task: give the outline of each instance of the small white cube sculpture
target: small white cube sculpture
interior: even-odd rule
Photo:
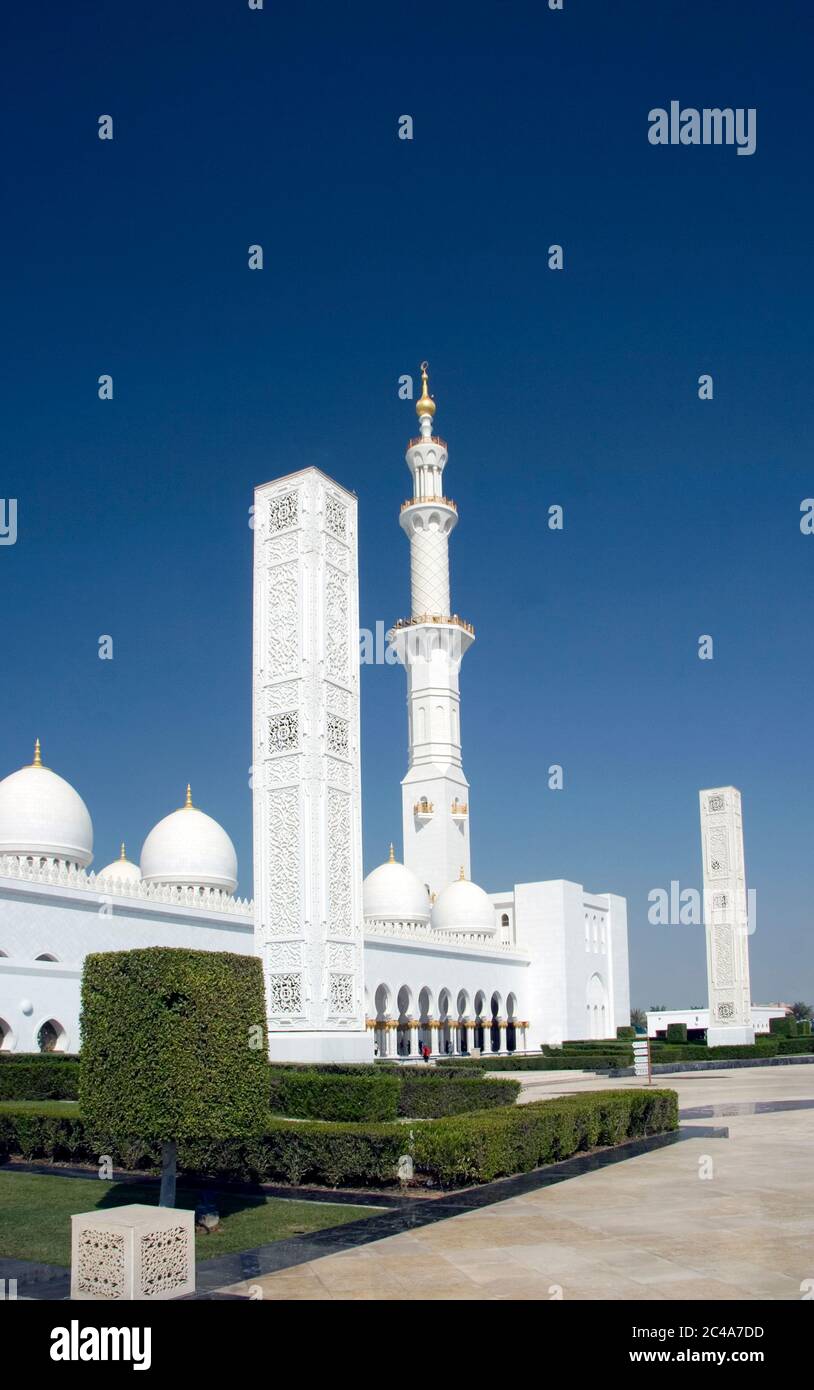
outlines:
[[[190,1210],[137,1204],[123,1206],[72,1215],[71,1298],[75,1300],[139,1300],[156,1301],[180,1297],[195,1292],[195,1250],[194,1213]]]

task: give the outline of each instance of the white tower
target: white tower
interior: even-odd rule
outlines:
[[[271,1058],[282,1060],[373,1061],[372,1035],[365,1031],[363,971],[357,533],[357,499],[313,466],[260,487],[255,492],[253,683],[253,807],[255,882],[255,950],[263,959]]]
[[[752,1019],[748,948],[748,917],[740,792],[734,786],[700,791],[700,807],[703,861],[704,902],[709,1002],[708,1046],[754,1043]]]
[[[451,611],[448,539],[458,520],[456,504],[444,496],[443,473],[447,460],[446,443],[431,432],[436,402],[428,395],[427,362],[422,364],[422,394],[416,405],[421,434],[410,442],[405,456],[413,481],[413,496],[401,505],[400,523],[410,541],[412,606],[411,617],[398,622],[388,636],[407,674],[409,766],[402,783],[404,862],[436,894],[462,874],[470,879],[469,818],[469,786],[463,771],[461,753],[459,671],[463,655],[474,640],[474,629]]]

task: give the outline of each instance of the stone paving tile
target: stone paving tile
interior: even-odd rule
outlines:
[[[729,1141],[701,1136],[571,1180],[254,1280],[269,1298],[372,1300],[551,1301],[559,1286],[568,1300],[717,1300],[800,1299],[800,1281],[814,1277],[814,1219],[810,1157],[814,1140],[814,1109],[726,1117]],[[704,1103],[710,1095],[722,1100],[809,1098],[814,1092],[814,1067],[750,1069],[742,1073],[691,1074],[674,1078],[683,1105]],[[713,1156],[713,1179],[699,1180],[699,1157]],[[607,1088],[608,1083],[583,1086],[566,1077],[558,1084],[574,1091]],[[234,1291],[246,1295],[249,1284],[239,1284]]]

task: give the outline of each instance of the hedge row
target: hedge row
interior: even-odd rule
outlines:
[[[511,1105],[516,1100],[521,1084],[508,1080],[490,1081],[480,1075],[472,1077],[457,1075],[449,1068],[440,1074],[429,1070],[386,1073],[340,1075],[310,1070],[291,1072],[271,1069],[271,1112],[290,1117],[336,1121],[384,1121],[399,1118],[434,1118]]]
[[[574,1070],[601,1071],[632,1064],[632,1052],[628,1049],[611,1053],[558,1053],[553,1050],[546,1054],[498,1056],[476,1059],[457,1059],[449,1066],[474,1068],[483,1071],[541,1071]]]
[[[0,1068],[0,1100],[29,1099],[76,1099],[78,1095],[79,1075],[79,1064],[75,1061],[55,1066],[27,1060],[14,1065]]]
[[[698,1060],[714,1061],[721,1060],[734,1060],[746,1058],[774,1057],[778,1052],[778,1041],[767,1041],[751,1044],[720,1046],[710,1048],[703,1044],[685,1044],[673,1045],[661,1044],[651,1047],[651,1060],[660,1063]]]
[[[331,1186],[390,1183],[396,1181],[399,1157],[412,1151],[417,1177],[447,1186],[482,1182],[563,1159],[582,1150],[618,1144],[629,1138],[677,1128],[677,1097],[673,1091],[652,1090],[596,1093],[441,1119],[408,1126],[401,1124],[317,1124],[272,1118],[264,1135],[251,1139],[194,1140],[178,1144],[178,1166],[189,1175],[221,1181],[319,1183]],[[62,1113],[40,1113],[9,1107],[0,1111],[0,1161],[15,1153],[25,1159],[97,1163],[105,1153],[130,1170],[156,1170],[159,1158],[158,1145],[113,1145],[91,1138],[80,1116]]]

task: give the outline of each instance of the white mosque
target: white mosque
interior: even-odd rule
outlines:
[[[358,720],[358,617],[355,497],[313,468],[262,486],[256,492],[253,695],[255,902],[235,897],[239,871],[233,842],[218,822],[193,804],[192,793],[148,832],[137,865],[125,856],[93,872],[93,822],[82,796],[44,762],[38,740],[32,762],[0,780],[0,1048],[78,1052],[80,984],[84,957],[92,952],[158,945],[262,954],[264,961],[272,1058],[417,1056],[426,1044],[435,1055],[536,1050],[544,1043],[609,1035],[630,1022],[626,904],[620,896],[588,893],[581,884],[555,879],[489,892],[472,880],[469,829],[472,797],[462,764],[459,671],[475,630],[451,610],[448,544],[459,514],[442,487],[448,446],[432,432],[435,409],[423,364],[418,434],[406,451],[413,495],[401,507],[400,523],[411,544],[411,614],[388,635],[407,678],[409,762],[402,784],[403,863],[394,854],[361,881]]]

